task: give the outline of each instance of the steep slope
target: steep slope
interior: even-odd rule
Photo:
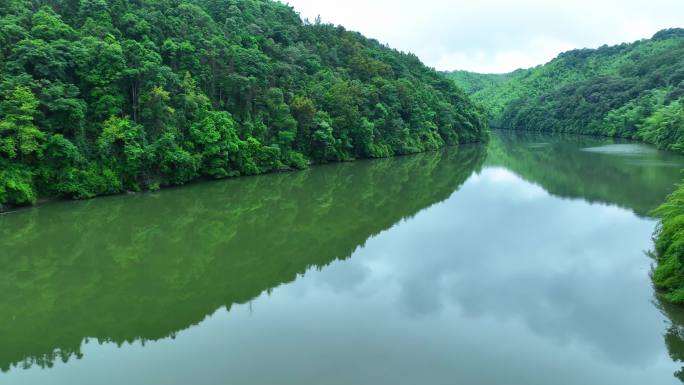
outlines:
[[[483,115],[455,85],[424,65],[413,55],[401,53],[340,27],[302,21],[291,7],[270,0],[160,0],[148,1],[118,0],[5,0],[0,7],[0,204],[28,204],[43,196],[82,198],[131,190],[155,189],[161,186],[182,184],[201,177],[217,178],[266,172],[284,168],[305,168],[309,163],[413,153],[458,143],[485,140],[486,124]]]

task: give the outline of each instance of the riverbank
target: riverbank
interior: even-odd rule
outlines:
[[[674,193],[670,195],[665,203],[654,212],[662,219],[654,237],[655,245],[654,256],[656,263],[652,274],[653,282],[659,296],[670,302],[684,305],[684,267],[682,260],[684,253],[684,184],[680,184]]]
[[[448,148],[471,145],[484,144],[488,143],[489,139],[489,134],[483,140],[444,146],[435,149],[431,149],[410,153],[400,153],[385,157],[365,158],[355,158],[319,163],[308,161],[304,168],[283,167],[255,174],[246,174],[221,178],[216,178],[200,177],[183,184],[158,185],[152,189],[146,189],[138,191],[126,190],[83,197],[51,196],[40,197],[34,202],[20,205],[0,204],[0,215],[7,214],[16,211],[45,204],[63,201],[73,201],[95,199],[100,197],[130,194],[141,194],[177,188],[181,188],[195,184],[213,181],[230,179],[256,177],[263,175],[298,172],[312,168],[330,164],[354,162],[361,160],[368,160],[394,158],[444,150]]]

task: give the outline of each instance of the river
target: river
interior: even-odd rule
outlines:
[[[684,349],[684,313],[658,302],[650,282],[652,235],[657,223],[649,214],[681,180],[684,157],[659,151],[647,145],[587,137],[495,132],[489,145],[468,145],[420,155],[319,166],[306,171],[201,183],[154,193],[106,197],[81,202],[57,202],[0,215],[0,384],[167,384],[297,384],[370,384],[607,385],[681,384]]]

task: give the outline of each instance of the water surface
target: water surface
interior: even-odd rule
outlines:
[[[496,133],[487,147],[476,145],[408,157],[316,167],[308,171],[198,184],[156,193],[57,203],[0,216],[0,384],[408,384],[636,384],[678,384],[684,351],[681,310],[657,304],[649,280],[651,236],[657,222],[648,215],[680,181],[684,158],[638,145],[584,137]],[[630,151],[585,151],[624,144]]]

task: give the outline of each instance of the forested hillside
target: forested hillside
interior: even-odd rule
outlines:
[[[0,205],[30,204],[42,196],[80,198],[182,184],[202,177],[217,178],[304,167],[313,162],[327,162],[419,152],[451,144],[484,140],[487,134],[485,117],[454,84],[422,64],[415,55],[401,53],[341,27],[303,21],[289,6],[267,0],[5,0],[0,3]]]
[[[507,74],[484,74],[465,71],[444,72],[446,76],[457,83],[467,94],[474,94],[486,89],[498,86],[515,77],[519,72],[525,70],[519,70],[515,72]]]
[[[666,149],[684,152],[684,28],[659,31],[652,39],[614,46],[605,46],[598,49],[584,49],[567,52],[545,65],[527,70],[519,70],[506,76],[506,80],[493,82],[485,88],[479,88],[480,80],[476,77],[452,76],[455,81],[474,91],[473,97],[487,108],[493,125],[500,128],[542,131],[565,132],[630,138],[652,143]]]

